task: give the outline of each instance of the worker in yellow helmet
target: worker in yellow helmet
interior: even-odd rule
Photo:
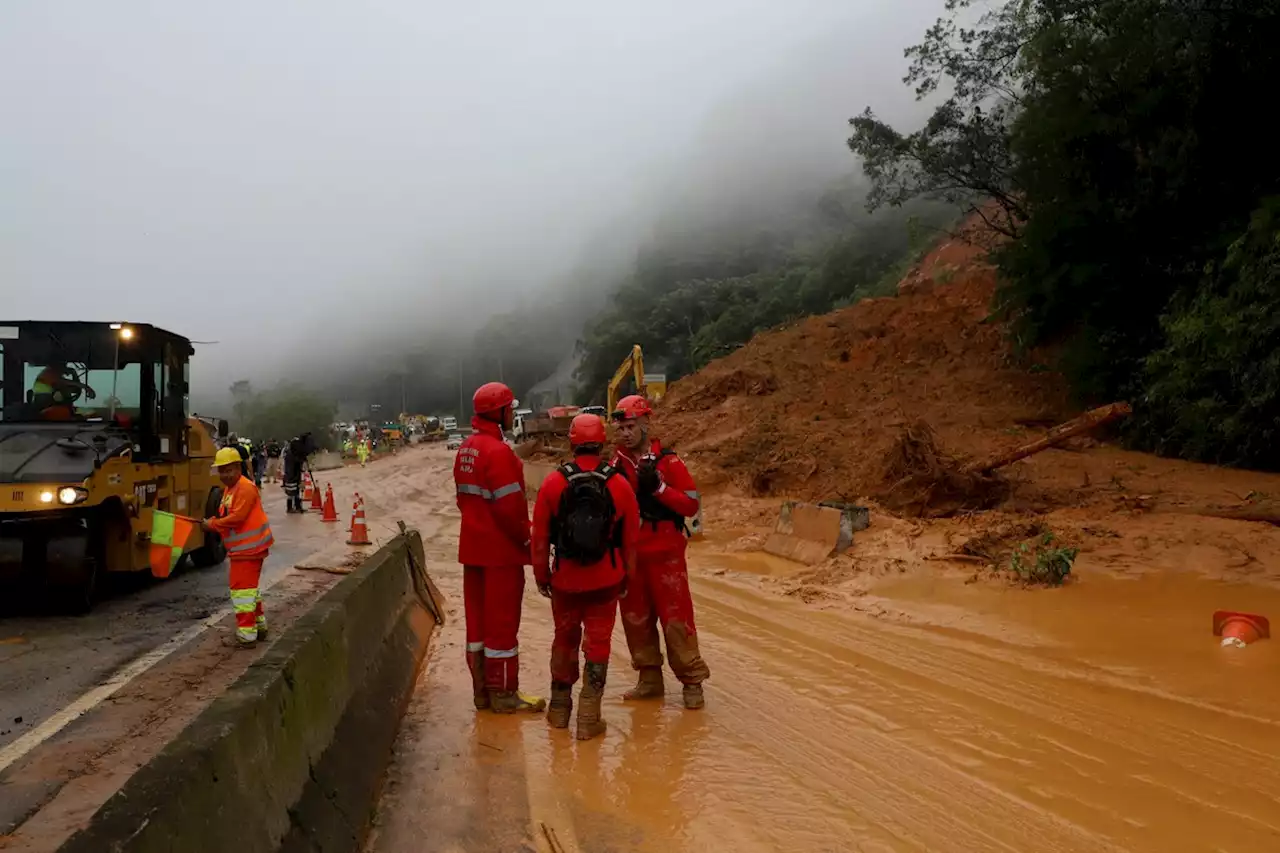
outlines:
[[[241,452],[235,446],[217,450],[213,466],[225,490],[216,515],[202,521],[204,531],[220,535],[228,553],[230,567],[229,588],[236,619],[236,636],[228,644],[240,648],[249,648],[265,637],[267,627],[259,587],[261,570],[273,541],[272,531],[257,488],[243,473]]]

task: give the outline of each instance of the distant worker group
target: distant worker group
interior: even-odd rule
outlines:
[[[665,692],[662,643],[665,639],[667,663],[682,685],[685,708],[698,709],[704,706],[702,684],[711,674],[699,651],[688,579],[686,520],[696,515],[701,503],[695,482],[682,461],[651,434],[649,403],[641,396],[624,397],[610,415],[618,437],[611,460],[605,461],[607,438],[603,421],[592,413],[573,418],[569,438],[574,459],[548,475],[539,490],[531,522],[528,511],[522,462],[503,438],[513,421],[514,395],[507,386],[495,382],[483,385],[474,394],[473,434],[461,444],[454,465],[457,502],[462,515],[458,560],[463,564],[467,664],[471,673],[475,708],[504,713],[546,711],[550,726],[567,729],[574,707],[572,688],[581,678],[575,736],[585,740],[602,734],[606,728],[601,712],[613,631],[619,609],[637,683],[622,696],[624,700],[661,699]],[[550,662],[551,702],[519,690],[519,631],[525,579],[524,567],[531,564],[539,593],[550,599],[555,629]]]

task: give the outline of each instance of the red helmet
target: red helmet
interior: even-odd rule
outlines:
[[[620,400],[612,414],[613,421],[631,420],[652,414],[652,409],[649,403],[644,397],[637,395],[630,395]]]
[[[514,400],[514,395],[510,388],[501,382],[489,382],[479,387],[473,395],[473,407],[476,414],[481,415],[496,412],[513,404]]]
[[[571,422],[569,432],[569,442],[572,447],[594,444],[604,444],[606,440],[606,433],[604,424],[598,415],[592,414],[578,414]]]

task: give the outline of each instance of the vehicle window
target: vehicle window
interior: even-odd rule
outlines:
[[[87,387],[74,402],[76,414],[85,418],[106,418],[110,409],[113,386],[116,400],[115,410],[135,418],[141,415],[141,394],[142,372],[140,363],[125,364],[118,372],[107,369],[84,370],[73,364],[69,366],[75,371],[79,383]],[[33,390],[46,365],[24,362],[24,388]]]

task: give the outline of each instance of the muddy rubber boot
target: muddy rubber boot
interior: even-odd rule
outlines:
[[[547,716],[548,725],[553,728],[564,729],[568,727],[573,707],[572,690],[572,684],[561,682],[553,682]]]
[[[518,691],[503,691],[489,690],[490,709],[495,713],[502,714],[529,713],[542,713],[546,708],[546,700],[540,697],[524,694]]]
[[[637,685],[623,694],[624,700],[639,700],[660,698],[664,697],[665,689],[661,667],[644,667],[639,670]]]
[[[485,676],[484,659],[481,653],[473,652],[468,652],[469,658],[469,665],[473,686],[473,703],[476,710],[487,710],[490,706],[490,699],[489,692],[484,685]]]
[[[607,725],[601,717],[601,706],[607,674],[607,663],[587,663],[585,667],[585,675],[582,688],[579,695],[579,704],[577,716],[576,739],[582,741],[592,739],[605,733]]]
[[[686,684],[683,688],[683,701],[686,708],[692,710],[702,709],[705,704],[704,694],[702,686],[699,682],[698,684]]]

